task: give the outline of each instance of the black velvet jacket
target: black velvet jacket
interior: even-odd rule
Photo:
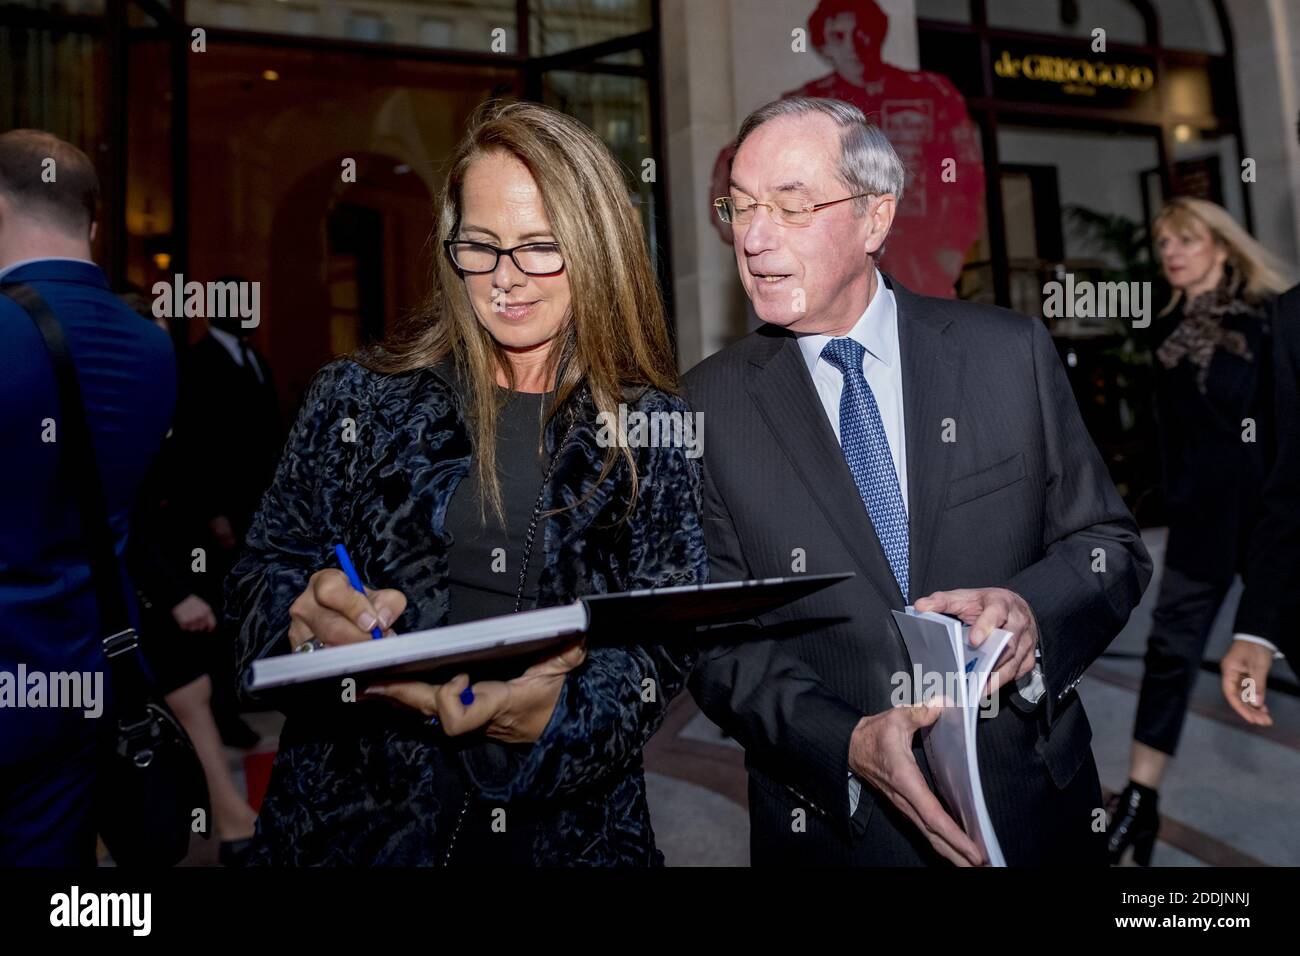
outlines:
[[[258,826],[253,862],[277,864],[420,865],[443,863],[467,793],[475,794],[475,807],[462,828],[451,863],[474,862],[465,845],[512,846],[506,857],[538,865],[661,865],[648,814],[641,754],[694,662],[685,648],[638,644],[620,648],[589,647],[586,662],[567,677],[551,719],[538,742],[521,747],[446,736],[420,718],[374,701],[347,702],[341,689],[315,687],[282,705],[288,716]],[[384,376],[342,359],[318,373],[227,585],[227,605],[239,628],[238,657],[241,674],[256,657],[288,652],[289,607],[317,569],[335,566],[333,544],[344,543],[367,587],[399,589],[409,604],[393,627],[400,633],[441,626],[448,615],[446,510],[452,493],[471,465],[472,443],[448,366]],[[596,483],[605,449],[598,445],[595,408],[585,399],[544,495],[543,509],[574,505],[540,521],[533,560],[542,559],[539,606],[554,606],[586,594],[705,582],[707,559],[700,520],[700,469],[680,448],[637,448],[639,491],[631,520],[615,527],[628,504],[629,485],[624,462],[579,505]],[[642,411],[686,411],[683,400],[650,389],[628,401]],[[478,834],[486,815],[499,806],[505,833]],[[547,427],[547,452],[553,450],[568,423],[562,413]]]

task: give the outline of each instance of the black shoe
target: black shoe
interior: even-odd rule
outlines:
[[[1156,790],[1130,781],[1121,794],[1112,798],[1110,805],[1110,823],[1107,830],[1107,846],[1110,865],[1119,865],[1127,847],[1133,847],[1133,859],[1136,864],[1144,867],[1149,866],[1159,827]]]
[[[240,717],[234,714],[225,716],[215,715],[219,733],[222,740],[226,746],[241,750],[250,750],[257,746],[261,739],[260,735]]]
[[[244,867],[253,844],[253,837],[231,841],[221,841],[219,847],[219,862],[224,867]]]

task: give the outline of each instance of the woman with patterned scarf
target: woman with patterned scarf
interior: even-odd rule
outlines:
[[[1137,864],[1148,865],[1158,826],[1157,791],[1177,744],[1210,629],[1244,557],[1244,548],[1259,517],[1259,503],[1272,443],[1269,310],[1273,298],[1290,284],[1280,263],[1240,227],[1222,207],[1203,200],[1180,196],[1167,203],[1155,219],[1153,233],[1162,266],[1173,293],[1156,336],[1156,409],[1163,462],[1169,532],[1160,591],[1149,639],[1136,719],[1128,785],[1112,803],[1107,840],[1112,864],[1132,845]]]

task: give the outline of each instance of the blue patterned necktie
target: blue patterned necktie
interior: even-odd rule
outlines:
[[[908,517],[878,405],[863,372],[864,346],[849,337],[831,338],[821,353],[821,357],[841,371],[844,381],[840,402],[840,444],[854,481],[905,601],[909,595],[909,562]]]

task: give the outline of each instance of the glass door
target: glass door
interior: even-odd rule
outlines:
[[[657,4],[649,0],[529,0],[530,54],[528,96],[582,120],[606,143],[624,170],[629,199],[640,214],[647,241],[671,315],[671,286],[663,180],[665,160],[659,135],[660,121]]]
[[[1041,317],[1051,330],[1087,427],[1106,460],[1117,486],[1131,506],[1158,481],[1158,464],[1154,452],[1149,363],[1152,329],[1143,323],[1163,307],[1165,298],[1152,257],[1147,227],[1152,210],[1152,184],[1158,188],[1162,158],[1160,129],[1106,130],[1023,124],[1000,122],[997,144],[1011,307],[1024,314]],[[1125,283],[1125,299],[1104,296],[1102,283]],[[1145,318],[1135,307],[1145,300]]]

